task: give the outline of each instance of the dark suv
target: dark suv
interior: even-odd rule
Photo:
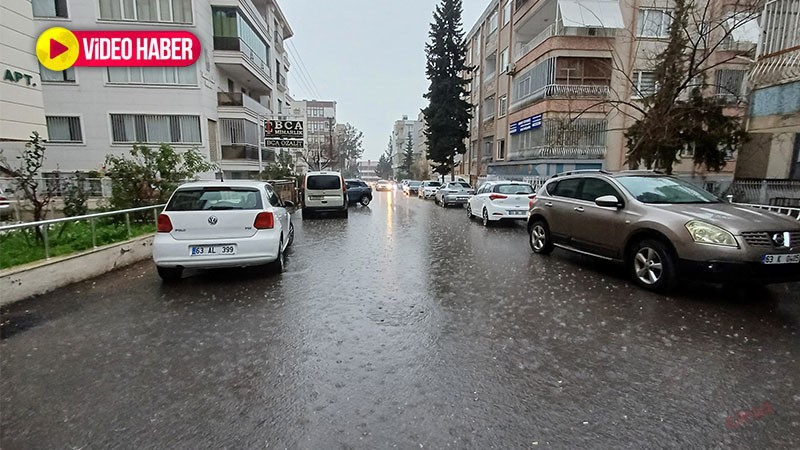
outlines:
[[[638,285],[651,290],[662,290],[671,287],[679,274],[698,276],[705,280],[767,283],[774,282],[800,281],[800,223],[791,217],[749,207],[738,206],[724,202],[708,192],[680,179],[653,172],[633,171],[613,173],[602,171],[578,171],[555,176],[542,187],[532,201],[528,216],[528,228],[531,248],[536,253],[547,254],[557,247],[624,263]]]
[[[366,182],[355,179],[349,179],[344,181],[346,182],[348,203],[351,204],[359,203],[364,206],[367,206],[372,200],[372,189]]]

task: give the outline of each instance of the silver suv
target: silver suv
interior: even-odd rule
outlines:
[[[654,172],[632,171],[613,173],[602,171],[570,172],[550,178],[531,202],[527,223],[530,245],[535,254],[549,254],[556,247],[624,263],[638,285],[651,290],[665,290],[673,286],[679,275],[699,276],[704,280],[718,282],[728,281],[765,283],[800,281],[800,223],[791,217],[749,207],[737,206],[722,201],[713,195],[682,180]]]

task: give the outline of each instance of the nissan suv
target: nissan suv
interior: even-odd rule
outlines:
[[[765,283],[800,281],[800,222],[791,217],[753,208],[726,203],[710,193],[680,179],[654,172],[628,171],[613,173],[602,171],[578,171],[554,176],[544,184],[530,204],[527,224],[530,246],[536,254],[549,254],[556,247],[623,263],[637,284],[646,289],[659,291],[671,288],[679,276],[698,276],[705,281],[722,282],[727,281]]]

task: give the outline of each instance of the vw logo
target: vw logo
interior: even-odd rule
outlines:
[[[208,223],[213,226],[217,224],[218,220],[216,216],[210,216],[208,219]]]
[[[789,231],[784,233],[774,233],[771,239],[775,246],[782,247],[789,247],[791,244],[790,239],[790,235]]]

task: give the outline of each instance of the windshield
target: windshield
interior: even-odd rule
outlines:
[[[441,185],[441,183],[437,181],[433,181],[429,182],[426,182],[425,185],[429,187],[440,187]]]
[[[527,195],[533,193],[533,189],[530,185],[520,184],[509,184],[507,185],[499,185],[495,188],[495,192],[503,194],[512,195]]]
[[[205,188],[195,188],[181,189],[175,192],[166,208],[167,211],[190,211],[213,210],[239,210],[262,209],[261,199],[258,191],[254,189],[242,188],[215,188],[207,187]]]
[[[717,203],[721,201],[712,194],[687,182],[675,178],[667,177],[639,176],[623,176],[616,179],[634,198],[644,203],[657,204]]]
[[[340,177],[335,175],[316,175],[314,176],[309,176],[306,181],[307,189],[312,190],[336,190],[341,188]]]

